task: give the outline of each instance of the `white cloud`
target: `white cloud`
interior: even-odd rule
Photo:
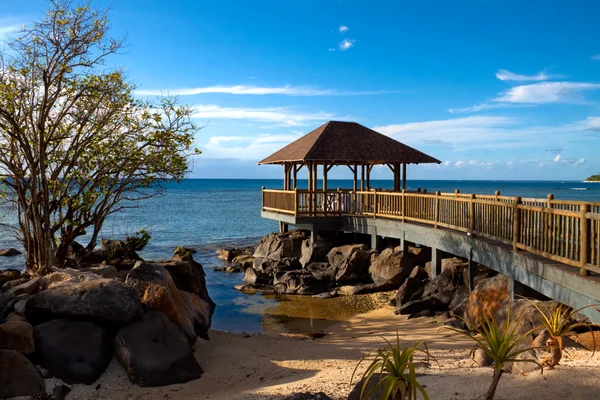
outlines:
[[[582,100],[580,92],[600,89],[600,84],[584,82],[544,82],[534,84],[524,85],[513,87],[502,94],[497,98],[492,101],[496,102],[519,103],[541,104],[578,101]]]
[[[454,165],[455,167],[459,167],[464,165],[465,164],[464,162],[459,160],[460,161],[457,161]]]
[[[356,40],[347,38],[340,42],[339,46],[340,50],[345,51],[353,47]]]
[[[583,158],[581,158],[573,164],[575,166],[580,165],[585,163],[585,159]]]
[[[223,107],[216,105],[197,105],[193,107],[193,118],[216,119],[239,119],[269,122],[287,126],[305,126],[309,122],[330,120],[334,118],[333,114],[323,112],[313,113],[298,113],[286,108],[280,108],[276,107],[270,108],[259,108]]]
[[[477,104],[473,106],[464,108],[451,108],[447,110],[451,113],[462,113],[475,112],[494,109],[510,108],[534,107],[537,105],[529,104],[493,103],[480,103],[482,104]]]
[[[0,21],[0,41],[2,41],[6,39],[13,33],[17,32],[22,29],[23,25],[22,24],[18,24],[3,22]]]
[[[330,52],[334,52],[337,50],[334,48],[329,48],[328,51]]]
[[[556,164],[557,163],[560,161],[561,157],[560,153],[559,155],[558,153],[553,160]]]
[[[242,85],[226,86],[221,86],[216,86],[188,88],[150,90],[136,90],[136,94],[140,96],[160,96],[166,94],[174,96],[188,96],[206,94],[222,94],[245,95],[276,95],[299,96],[344,96],[381,94],[386,92],[380,91],[341,91],[329,89],[320,89],[309,87],[287,85],[278,87],[266,87]]]
[[[592,60],[600,61],[600,54],[597,54],[592,56],[591,57]]]
[[[549,75],[543,71],[533,75],[526,75],[514,73],[507,70],[501,69],[496,73],[496,77],[500,80],[505,81],[543,81],[551,79],[561,78],[561,75]]]
[[[342,33],[346,32],[350,29],[347,26],[343,25],[342,24],[339,28],[339,32]]]
[[[246,160],[257,161],[264,158],[293,141],[298,139],[299,135],[272,134],[261,134],[255,137],[231,136],[215,136],[211,137],[206,145],[200,146],[203,152],[203,158],[232,158],[240,160]]]
[[[585,129],[596,131],[600,132],[600,117],[594,116],[590,116],[592,117],[587,117],[586,120],[582,121],[581,124],[582,128]]]

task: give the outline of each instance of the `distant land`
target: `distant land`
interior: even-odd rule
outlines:
[[[584,181],[588,182],[600,182],[600,174],[596,174],[589,177]]]

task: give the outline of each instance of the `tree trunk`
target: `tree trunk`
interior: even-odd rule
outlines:
[[[494,371],[493,380],[491,385],[487,393],[486,394],[485,400],[493,400],[498,384],[503,373],[503,369],[496,369],[495,367]]]

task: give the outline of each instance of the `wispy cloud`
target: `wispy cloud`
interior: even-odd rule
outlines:
[[[260,134],[254,137],[234,136],[215,136],[211,137],[206,145],[201,146],[203,153],[203,157],[212,158],[232,158],[240,160],[250,160],[257,161],[271,154],[294,140],[298,139],[299,135],[286,134]]]
[[[244,95],[275,95],[298,96],[343,96],[370,95],[388,93],[383,91],[342,91],[330,89],[321,89],[310,87],[288,85],[275,87],[241,85],[227,86],[218,85],[216,86],[185,88],[136,90],[136,95],[141,96],[159,96],[163,95],[184,96],[189,96],[205,94],[221,94]]]
[[[497,98],[492,101],[496,102],[517,103],[542,104],[564,102],[576,102],[582,100],[581,92],[600,89],[600,84],[585,82],[545,82],[533,84],[524,85],[513,87],[502,94]]]
[[[344,25],[341,25],[338,30],[339,30],[340,33],[343,33],[348,31],[349,29],[349,27]]]
[[[353,47],[354,47],[354,43],[357,41],[355,39],[351,39],[347,38],[341,41],[339,45],[340,50],[345,51]]]
[[[496,109],[509,108],[535,107],[537,105],[531,104],[522,104],[500,103],[493,103],[487,102],[489,103],[481,103],[470,107],[460,108],[451,108],[447,110],[451,113],[465,113],[483,111]]]
[[[307,126],[308,122],[323,121],[334,119],[334,115],[326,112],[308,113],[299,113],[287,108],[278,107],[266,108],[230,107],[223,107],[216,105],[197,105],[193,107],[193,118],[214,119],[225,119],[246,120],[268,122],[286,126]]]
[[[591,55],[591,59],[596,61],[600,61],[600,54],[596,54],[592,56]]]
[[[501,69],[496,73],[496,77],[500,80],[505,81],[543,81],[553,79],[561,78],[564,76],[558,75],[550,75],[543,71],[533,75],[527,75],[514,73],[505,69]]]
[[[561,148],[552,148],[550,149],[546,149],[545,151],[551,154],[558,155],[562,153],[563,149]]]
[[[11,34],[17,32],[22,29],[23,25],[23,24],[10,23],[5,21],[0,21],[0,41],[4,41],[4,40],[8,39]]]

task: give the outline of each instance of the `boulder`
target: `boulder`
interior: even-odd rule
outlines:
[[[0,324],[0,349],[16,350],[24,354],[31,354],[35,351],[33,326],[24,320],[17,318],[18,316],[10,317],[14,314],[12,314],[7,318],[7,322]]]
[[[84,320],[103,325],[120,327],[130,322],[137,314],[140,308],[140,299],[136,290],[130,286],[118,281],[107,279],[99,279],[80,282],[66,282],[60,285],[46,289],[32,296],[27,300],[25,312],[28,321],[35,325],[55,319],[68,318]]]
[[[428,276],[423,267],[417,267],[419,266],[413,268],[409,276],[398,290],[395,296],[395,305],[398,307],[410,301],[418,299],[422,295],[425,286],[429,281]]]
[[[0,249],[0,256],[9,257],[17,256],[18,255],[22,254],[21,252],[16,249],[12,248],[7,248],[9,249]]]
[[[179,291],[187,311],[187,313],[190,318],[196,335],[204,339],[209,340],[208,331],[211,326],[211,321],[213,309],[212,305],[208,303],[197,295],[183,291]]]
[[[479,327],[484,320],[484,315],[493,315],[499,310],[503,308],[507,308],[510,302],[510,278],[505,275],[495,275],[497,276],[480,281],[471,293],[468,299],[465,312],[465,322],[472,328]]]
[[[244,270],[253,266],[254,258],[252,255],[248,255],[244,254],[243,255],[239,255],[234,258],[233,257],[232,263],[236,265],[240,271],[244,271]]]
[[[253,252],[253,247],[246,247],[244,248],[218,249],[217,252],[219,258],[227,262],[234,262],[235,258],[242,256],[252,256]]]
[[[177,256],[174,256],[172,262],[162,263],[162,264],[170,274],[174,282],[178,289],[191,293],[199,297],[210,305],[211,309],[210,313],[211,319],[214,312],[216,305],[211,298],[207,289],[204,269],[201,264],[193,260],[191,256],[180,261],[177,260]]]
[[[36,293],[40,290],[40,281],[44,278],[38,277],[29,280],[16,286],[9,288],[6,292],[13,294],[14,296],[18,296],[24,294],[28,295],[32,295]]]
[[[253,268],[246,268],[244,276],[243,281],[250,285],[273,285],[273,275],[265,273],[258,271]]]
[[[18,279],[22,276],[21,275],[20,271],[13,269],[8,269],[4,270],[0,270],[0,288],[7,282]]]
[[[432,251],[430,247],[420,247],[408,246],[408,250],[406,255],[408,259],[411,266],[425,266],[426,263],[432,261]]]
[[[284,294],[313,295],[328,291],[328,282],[316,279],[310,271],[302,270],[297,271],[289,271],[283,274],[274,284],[275,293]]]
[[[124,241],[103,239],[101,242],[101,249],[95,249],[82,257],[79,263],[83,266],[97,265],[104,262],[115,267],[119,270],[126,270],[130,269],[134,266],[135,262],[141,259],[132,246],[128,243]]]
[[[308,392],[304,392],[300,393],[296,393],[286,397],[282,400],[333,400],[323,392],[313,393],[315,394]]]
[[[115,267],[104,262],[97,266],[86,268],[82,268],[81,271],[88,272],[99,276],[105,278],[116,278],[119,276],[119,272],[116,267]]]
[[[280,260],[274,260],[263,258],[253,258],[253,268],[257,271],[269,274],[272,274],[278,272],[285,272],[293,270],[298,270],[303,268],[298,258],[283,258]]]
[[[444,259],[442,263],[442,272],[436,276],[425,286],[422,298],[426,299],[434,297],[444,304],[449,305],[453,299],[455,291],[462,285],[464,285],[462,271],[468,265],[461,260],[456,258]]]
[[[254,258],[265,258],[278,261],[284,258],[295,258],[300,259],[302,255],[302,248],[304,240],[309,237],[308,231],[302,230],[292,230],[285,233],[272,233],[264,237],[257,246],[253,254]]]
[[[4,350],[0,349],[0,398],[5,399],[20,396],[38,396],[46,393],[45,383],[35,367],[24,355],[17,351],[13,350]]]
[[[443,303],[435,297],[432,297],[425,300],[416,300],[410,301],[400,306],[395,312],[396,314],[405,315],[419,314],[425,310],[440,311],[444,311],[447,309],[447,305]]]
[[[310,264],[314,262],[321,262],[326,261],[328,252],[333,248],[333,243],[328,239],[318,237],[314,242],[310,239],[305,239],[302,243],[300,262],[303,268]]]
[[[591,351],[596,351],[600,350],[600,331],[588,331],[581,333],[573,333],[569,334],[569,338],[578,344]]]
[[[82,383],[87,384],[92,384],[99,378],[106,369],[112,358],[113,352],[113,346],[111,337],[107,331],[99,326],[89,322],[59,319],[35,326],[35,343],[39,364],[50,371],[52,375],[70,384]]]
[[[161,386],[182,383],[197,379],[202,375],[203,371],[195,358],[185,334],[178,326],[174,324],[162,313],[155,311],[149,311],[143,316],[141,321],[136,322],[120,330],[115,339],[115,353],[118,360],[126,371],[131,382],[143,387]]]
[[[316,279],[320,280],[331,281],[335,280],[337,270],[326,262],[315,262],[306,266],[305,269],[311,272]]]
[[[470,356],[473,361],[475,362],[478,367],[488,367],[493,365],[494,363],[493,359],[486,354],[481,347],[477,346],[472,352]]]
[[[370,258],[370,254],[367,250],[367,246],[363,244],[356,244],[354,245],[348,245],[332,248],[328,254],[327,257],[329,264],[336,269],[336,280],[340,282],[349,282],[364,279],[368,273]]]
[[[366,294],[387,291],[393,290],[397,286],[386,283],[382,284],[370,283],[365,283],[352,286],[346,286],[348,295],[353,295]]]
[[[411,272],[412,268],[411,268],[405,255],[399,246],[395,248],[388,248],[382,251],[381,254],[375,256],[369,268],[370,275],[374,283],[379,285],[388,284],[398,287],[402,285]]]
[[[466,308],[470,294],[468,287],[462,284],[455,292],[449,305],[448,308],[454,315],[463,318],[465,313]]]
[[[155,263],[141,262],[140,260],[128,274],[125,282],[136,290],[139,295],[141,302],[152,309],[162,312],[174,323],[181,327],[189,341],[191,345],[196,341],[197,335],[194,328],[194,324],[179,290],[176,286],[170,274],[162,265]]]

